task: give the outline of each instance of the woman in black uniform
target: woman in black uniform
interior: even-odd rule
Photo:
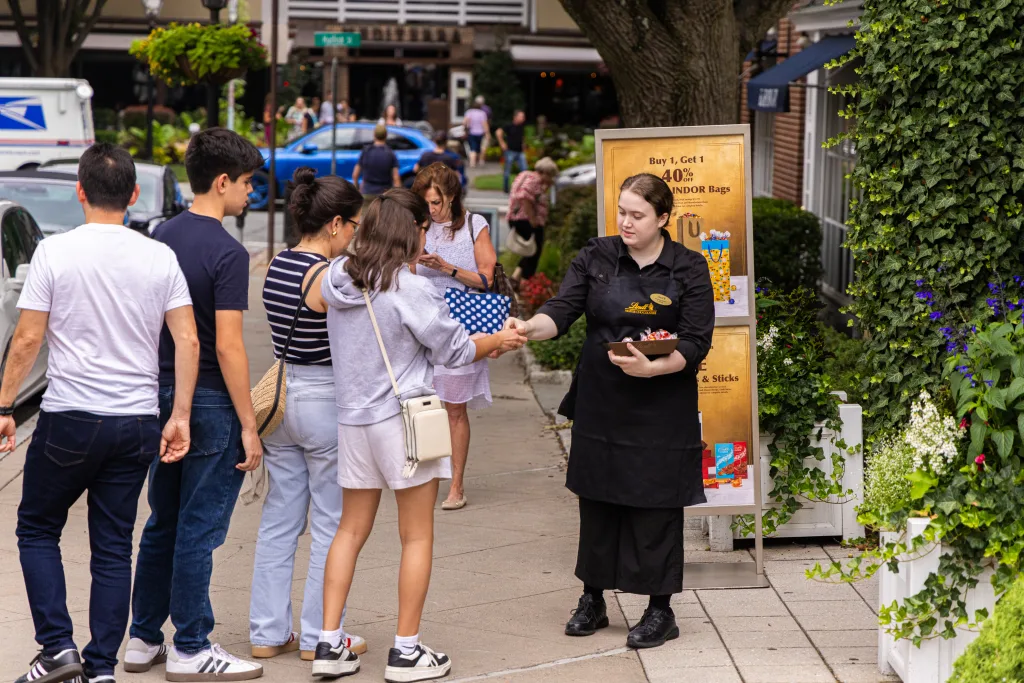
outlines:
[[[576,576],[584,582],[584,592],[565,634],[584,637],[608,625],[603,590],[610,589],[651,596],[644,618],[631,630],[626,643],[635,648],[655,647],[680,635],[670,605],[670,596],[683,590],[683,507],[705,502],[701,469],[702,448],[698,412],[696,370],[710,349],[715,319],[712,285],[705,257],[673,241],[666,230],[674,201],[669,187],[658,176],[643,174],[628,178],[621,187],[618,208],[618,236],[592,239],[573,261],[557,296],[543,305],[531,320],[509,322],[532,340],[546,340],[564,334],[580,315],[586,315],[587,335],[572,384],[558,412],[574,420],[566,486],[580,497],[580,534]],[[646,328],[678,334],[676,350],[670,355],[650,360],[631,346],[632,357],[615,357],[603,347],[605,342],[639,338]]]

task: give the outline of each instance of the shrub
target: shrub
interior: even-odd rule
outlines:
[[[549,242],[545,242],[538,262],[537,271],[547,276],[552,282],[556,283],[560,282],[563,276],[561,250],[557,245]]]
[[[816,289],[822,273],[821,258],[822,233],[818,218],[785,199],[754,198],[753,206],[755,275],[760,279],[767,279],[776,288],[783,291],[792,291],[800,287]]]
[[[872,396],[865,409],[865,428],[869,434],[905,421],[911,398],[925,388],[935,394],[941,383],[944,341],[933,333],[926,301],[913,301],[918,279],[950,295],[967,310],[983,308],[987,282],[998,281],[997,271],[1021,260],[1024,222],[1024,130],[1021,106],[1024,83],[1021,27],[1024,23],[1024,0],[973,3],[888,0],[865,1],[856,46],[848,59],[863,59],[858,84],[836,89],[855,98],[848,113],[856,120],[849,139],[838,144],[856,144],[858,162],[851,176],[864,197],[852,205],[847,243],[852,252],[856,277],[848,293],[855,299],[849,309],[868,336],[869,364],[865,386]]]
[[[147,105],[133,105],[123,109],[121,113],[121,129],[126,130],[133,128],[138,128],[145,129],[147,117]],[[154,105],[154,121],[163,125],[174,125],[177,120],[177,115],[174,110],[163,105]]]
[[[914,453],[901,438],[893,438],[877,441],[875,449],[868,460],[865,476],[863,509],[878,510],[881,516],[888,518],[894,511],[909,506],[911,499],[911,483],[907,478],[914,470]],[[883,526],[884,530],[896,531],[899,529],[888,529]]]
[[[112,108],[93,108],[93,116],[94,126],[97,131],[113,129],[117,128],[118,118],[117,114]]]
[[[510,122],[516,109],[523,108],[525,100],[516,71],[516,66],[511,54],[506,50],[502,49],[485,53],[476,61],[473,74],[473,95],[484,95],[487,104],[492,110],[492,130],[497,126]]]
[[[848,400],[852,403],[861,403],[868,398],[861,387],[864,376],[864,368],[866,349],[865,342],[861,339],[852,338],[842,332],[821,324],[821,332],[828,355],[824,364],[825,373],[829,376],[834,390],[846,392]]]
[[[591,239],[598,236],[596,194],[595,190],[594,198],[583,200],[577,203],[569,215],[558,237],[557,243],[561,251],[561,271],[565,272],[579,251]]]
[[[541,307],[544,303],[554,295],[555,291],[553,283],[547,276],[542,273],[538,273],[520,283],[520,289],[519,293],[524,307],[531,314]]]
[[[557,339],[540,342],[529,341],[530,347],[540,365],[549,370],[575,370],[586,336],[586,320],[582,317],[573,324],[565,335]]]
[[[991,683],[995,682],[1020,683],[1024,680],[1024,578],[1019,578],[999,601],[990,619],[985,622],[978,637],[955,663],[949,683]]]
[[[97,129],[95,132],[95,138],[97,142],[113,144],[116,145],[120,143],[121,135],[117,130]]]

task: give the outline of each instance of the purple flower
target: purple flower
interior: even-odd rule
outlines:
[[[992,380],[986,380],[985,383],[987,385],[990,387],[994,385],[994,381]]]
[[[933,322],[942,318],[943,314],[941,311],[932,311],[929,315],[929,317]]]
[[[998,308],[999,302],[997,299],[993,298],[987,298],[986,300],[986,304],[990,307],[994,308]]]
[[[991,282],[987,285],[991,293],[997,293],[1000,291],[1000,287],[998,284],[992,283]]]
[[[952,328],[947,326],[939,328],[940,331],[943,335],[946,340],[950,339],[952,335]]]
[[[964,365],[960,365],[955,367],[956,370],[962,373],[966,373],[968,369],[968,366]]]
[[[957,346],[958,345],[954,342],[948,342],[946,346],[946,352],[948,353],[952,353],[956,350]]]
[[[918,279],[917,281],[916,279],[915,285],[919,287],[924,285],[924,280],[922,279]]]
[[[933,296],[931,291],[927,291],[916,292],[915,297],[920,300],[931,300]]]

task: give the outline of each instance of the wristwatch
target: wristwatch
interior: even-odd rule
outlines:
[[[13,405],[8,406],[0,406],[0,416],[9,416],[14,414],[15,410]]]
[[[451,275],[453,278],[457,277],[458,268],[453,268]]]

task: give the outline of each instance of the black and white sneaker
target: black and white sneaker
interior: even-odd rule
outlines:
[[[73,680],[83,674],[81,658],[77,650],[69,649],[52,656],[47,655],[41,652],[32,660],[29,671],[17,679],[16,683],[60,683]]]
[[[420,642],[411,654],[403,654],[401,650],[396,648],[391,648],[384,678],[387,683],[409,683],[419,681],[437,679],[445,676],[451,671],[451,659],[443,653],[436,653]]]
[[[356,674],[360,669],[360,659],[356,654],[347,648],[343,642],[336,648],[327,642],[322,641],[317,643],[312,669],[312,676],[323,678],[334,678]]]

